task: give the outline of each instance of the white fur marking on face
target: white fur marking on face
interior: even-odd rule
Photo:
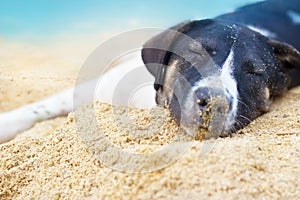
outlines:
[[[233,78],[232,76],[232,72],[234,63],[234,55],[233,50],[231,50],[226,60],[223,64],[221,74],[221,78],[224,88],[231,92],[233,96],[236,96],[237,91],[237,87],[236,82]]]
[[[227,98],[232,100],[232,108],[226,117],[225,130],[223,131],[227,132],[231,130],[233,123],[234,125],[238,106],[238,96],[239,96],[237,88],[237,83],[232,74],[234,65],[234,56],[233,49],[231,49],[229,54],[222,66],[221,72],[218,74],[211,76],[205,78],[197,82],[192,88],[190,93],[188,97],[192,94],[199,88],[204,87],[208,87],[208,88],[213,90],[214,88],[218,90],[218,89],[222,88],[223,89],[223,93]],[[186,107],[191,107],[191,105],[187,104]]]
[[[265,36],[266,37],[272,38],[276,38],[276,34],[269,31],[265,29],[257,27],[250,25],[247,26],[247,27],[252,30],[257,32]]]
[[[299,13],[292,11],[288,11],[287,14],[290,19],[291,19],[294,24],[300,24],[300,13]]]
[[[232,99],[232,109],[228,114],[226,123],[225,128],[229,128],[234,124],[238,106],[238,96],[237,83],[233,76],[232,75],[234,64],[234,53],[232,48],[227,58],[222,67],[221,75],[221,79],[226,97],[229,99]]]

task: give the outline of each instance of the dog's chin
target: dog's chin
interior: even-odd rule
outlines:
[[[196,137],[200,134],[201,135],[205,135],[205,139],[224,137],[228,136],[233,132],[235,131],[234,125],[235,123],[235,113],[231,111],[230,111],[224,115],[210,115],[206,116],[206,118],[199,117],[195,111],[191,112],[193,113],[189,112],[189,115],[185,115],[181,116],[181,120],[177,119],[175,119],[180,126],[184,129],[187,134],[191,136]]]
[[[234,132],[236,131],[235,124],[236,113],[232,111],[230,111],[226,116],[225,123],[224,121],[223,129],[220,136],[225,137],[230,135]]]

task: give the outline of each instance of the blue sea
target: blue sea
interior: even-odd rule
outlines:
[[[77,33],[108,32],[117,33],[121,31],[126,31],[138,28],[153,27],[166,28],[188,19],[195,19],[210,18],[226,12],[229,12],[240,6],[250,3],[257,2],[258,0],[174,0],[151,0],[147,1],[137,0],[106,0],[44,0],[0,0],[0,39],[21,40],[35,41],[46,40],[57,35]]]

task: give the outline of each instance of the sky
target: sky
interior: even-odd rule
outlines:
[[[0,38],[15,40],[20,40],[37,41],[61,35],[67,36],[71,34],[97,33],[101,34],[107,32],[117,33],[121,31],[126,31],[138,28],[153,27],[166,28],[188,19],[195,19],[210,18],[220,14],[233,11],[236,7],[255,2],[259,0],[162,0],[149,0],[147,1],[137,0],[59,0],[0,0]]]

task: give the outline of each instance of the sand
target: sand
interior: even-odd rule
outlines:
[[[225,199],[300,199],[300,86],[288,92],[286,96],[276,101],[272,107],[270,112],[256,120],[247,127],[230,137],[199,141],[187,137],[162,109],[156,109],[151,111],[120,107],[113,107],[109,105],[97,102],[93,105],[87,105],[66,117],[62,117],[38,123],[31,129],[22,133],[10,142],[0,145],[0,199]],[[74,84],[76,76],[76,68],[67,67],[62,69],[44,65],[40,67],[6,68],[0,66],[0,111],[6,111],[27,103],[35,101]],[[94,126],[96,122],[100,126]]]

